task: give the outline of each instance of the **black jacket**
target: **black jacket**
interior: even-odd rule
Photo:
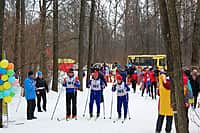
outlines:
[[[48,86],[45,79],[44,78],[40,78],[38,77],[34,80],[36,80],[36,89],[42,87],[44,87],[47,92],[49,91],[48,88]]]
[[[194,97],[197,97],[199,92],[200,92],[200,77],[199,75],[196,79],[195,81],[191,76],[190,78],[190,82],[192,89]]]

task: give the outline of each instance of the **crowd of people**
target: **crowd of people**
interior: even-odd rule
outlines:
[[[91,80],[87,83],[87,87],[91,89],[90,95],[89,108],[89,112],[91,119],[93,116],[93,105],[95,101],[97,109],[96,118],[100,116],[100,107],[101,102],[104,102],[103,93],[104,88],[106,88],[108,82],[112,83],[112,92],[117,92],[117,110],[119,120],[122,116],[121,112],[122,106],[124,111],[123,119],[127,119],[127,115],[129,94],[130,88],[132,88],[134,93],[137,91],[136,86],[139,86],[139,90],[141,91],[141,97],[145,96],[156,100],[159,95],[159,111],[156,127],[156,133],[160,133],[161,131],[164,118],[165,116],[167,121],[165,129],[167,133],[171,132],[173,116],[173,109],[171,105],[171,95],[170,78],[166,70],[163,69],[159,70],[158,68],[146,67],[137,67],[133,65],[123,67],[116,63],[110,66],[105,63],[98,67],[95,66],[91,67]],[[40,71],[37,72],[37,77],[35,80],[33,74],[31,70],[24,82],[25,92],[25,96],[27,100],[27,120],[36,119],[34,112],[36,104],[35,100],[37,96],[37,104],[38,112],[42,112],[40,105],[41,99],[42,97],[43,101],[43,110],[46,111],[46,94],[49,90],[47,84],[45,80],[42,76],[42,72]],[[185,107],[187,113],[190,106],[194,109],[200,106],[197,102],[197,98],[200,91],[200,75],[197,69],[183,69],[183,74],[184,92],[183,90],[184,97],[184,102]],[[66,89],[66,119],[77,119],[77,91],[80,87],[80,83],[79,79],[75,75],[72,67],[67,73],[63,81],[63,85]]]

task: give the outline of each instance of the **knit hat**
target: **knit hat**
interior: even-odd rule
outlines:
[[[42,75],[42,73],[43,72],[39,71],[37,73],[38,76]]]
[[[28,76],[30,76],[34,74],[33,71],[29,71],[28,74]]]
[[[122,80],[122,76],[121,75],[117,75],[117,80]]]

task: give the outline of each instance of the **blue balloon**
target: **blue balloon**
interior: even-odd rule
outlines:
[[[4,81],[0,79],[0,85],[3,85],[4,82],[2,82]]]
[[[0,92],[0,98],[1,100],[4,96],[4,94],[1,90]]]
[[[8,82],[10,83],[14,83],[15,81],[15,77],[12,76],[8,78]]]
[[[2,68],[0,68],[0,74],[6,74],[7,73],[6,69]]]
[[[4,97],[7,96],[9,96],[11,91],[10,88],[9,90],[5,90],[3,93]]]

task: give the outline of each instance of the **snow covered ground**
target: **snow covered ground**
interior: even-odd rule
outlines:
[[[9,121],[15,120],[17,122],[10,122],[8,128],[0,129],[0,133],[45,133],[43,132],[50,133],[57,133],[55,132],[64,133],[82,133],[80,132],[89,133],[149,133],[154,133],[156,124],[157,117],[158,101],[152,99],[148,97],[141,97],[141,93],[137,87],[137,93],[135,94],[131,91],[129,95],[129,111],[131,116],[131,120],[127,120],[123,125],[120,121],[113,123],[113,120],[117,118],[116,105],[116,94],[114,94],[113,115],[112,121],[109,119],[110,115],[111,103],[112,94],[111,89],[112,84],[108,84],[110,85],[105,89],[104,93],[105,101],[105,105],[106,119],[103,119],[103,103],[101,106],[101,117],[96,121],[90,120],[88,122],[87,118],[89,118],[88,108],[90,107],[87,106],[86,114],[86,118],[82,116],[84,111],[85,104],[88,92],[87,88],[83,92],[79,92],[77,97],[78,101],[77,106],[78,116],[78,120],[74,120],[66,122],[67,121],[62,121],[58,122],[56,118],[61,118],[65,117],[65,95],[64,91],[61,91],[62,89],[57,93],[51,91],[48,95],[48,103],[47,112],[38,113],[36,108],[35,115],[38,119],[31,121],[26,121],[26,102],[24,98],[21,98],[21,101],[18,112],[16,112],[17,105],[20,99],[19,94],[14,98],[12,103],[9,104]],[[200,122],[193,110],[190,110],[190,117],[192,121],[190,125],[190,133],[200,133],[200,128],[196,125],[199,124],[200,126]],[[59,93],[61,94],[55,115],[53,120],[51,120],[51,116]],[[165,125],[164,122],[162,133],[164,133]],[[175,133],[174,123],[172,133]],[[21,125],[14,125],[18,123],[25,123]],[[94,113],[96,110],[96,105],[94,105]],[[200,114],[199,110],[196,112]]]

